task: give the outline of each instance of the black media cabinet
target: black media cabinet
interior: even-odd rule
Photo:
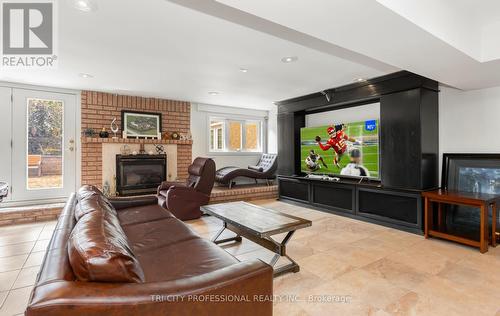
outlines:
[[[420,191],[383,189],[378,182],[369,183],[363,182],[359,184],[359,180],[343,179],[338,182],[314,179],[297,176],[278,176],[279,190],[279,199],[283,201],[296,202],[322,211],[345,216],[411,232],[421,234],[423,216],[421,195]]]
[[[279,196],[281,200],[305,204],[313,208],[421,234],[423,233],[423,218],[421,192],[438,188],[439,141],[438,98],[439,82],[405,71],[395,73],[340,87],[276,103],[278,110],[278,172]],[[340,182],[305,178],[301,173],[300,129],[306,125],[306,115],[374,103],[380,102],[380,181],[368,183],[343,177]]]

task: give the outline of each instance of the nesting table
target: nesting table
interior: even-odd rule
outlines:
[[[223,220],[223,226],[212,239],[215,244],[225,243],[231,241],[241,242],[242,236],[275,253],[269,264],[274,268],[274,276],[289,272],[298,272],[300,269],[299,265],[291,258],[286,254],[286,246],[292,237],[295,231],[312,225],[311,221],[269,209],[244,202],[230,202],[203,206],[201,211]],[[289,263],[276,269],[275,266],[280,257],[284,257],[288,259]],[[235,237],[220,239],[221,234],[228,229],[236,234]],[[275,240],[272,236],[284,233],[286,233],[285,237],[280,241]]]

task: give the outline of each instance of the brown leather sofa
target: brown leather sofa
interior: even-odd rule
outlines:
[[[180,220],[189,220],[198,218],[203,214],[200,210],[200,206],[208,204],[215,179],[215,162],[209,158],[197,157],[188,168],[189,177],[185,183],[173,182],[163,182],[158,188],[157,192],[159,205],[168,210]]]
[[[269,185],[269,180],[275,179],[275,175],[277,168],[277,154],[262,154],[256,166],[248,166],[248,168],[243,168],[231,166],[225,167],[218,170],[217,169],[215,178],[216,182],[225,185],[229,185],[229,188],[231,188],[235,185],[234,179],[240,177],[245,177],[254,179],[257,184],[257,179],[264,179]]]
[[[199,237],[186,225],[158,205],[155,197],[108,200],[95,187],[85,186],[70,197],[59,219],[45,256],[27,307],[26,315],[175,315],[272,315],[272,290],[273,270],[269,265],[259,260],[241,262],[211,242]]]

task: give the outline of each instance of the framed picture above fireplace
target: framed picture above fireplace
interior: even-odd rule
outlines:
[[[125,138],[161,138],[161,134],[162,114],[158,113],[138,112],[134,111],[122,110],[121,114],[121,118],[122,130]]]

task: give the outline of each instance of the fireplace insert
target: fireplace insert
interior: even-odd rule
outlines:
[[[157,188],[161,183],[161,182],[166,180],[166,166],[167,159],[166,155],[116,155],[116,187],[117,195],[124,196],[137,195],[155,193]]]

